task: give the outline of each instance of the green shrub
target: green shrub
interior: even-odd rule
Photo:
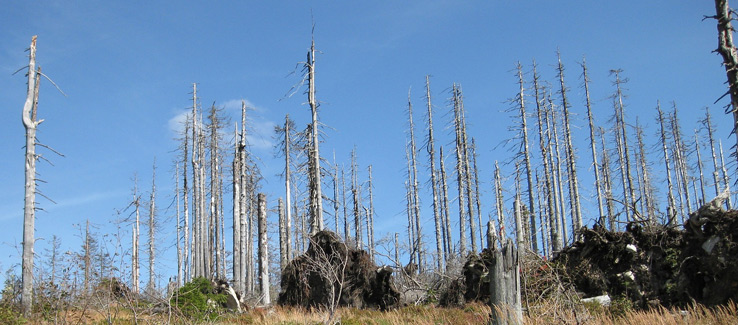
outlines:
[[[187,317],[201,320],[206,319],[214,320],[223,312],[227,302],[227,296],[224,294],[218,294],[213,286],[211,281],[201,277],[197,277],[177,290],[171,299],[171,304],[177,307],[182,314]]]

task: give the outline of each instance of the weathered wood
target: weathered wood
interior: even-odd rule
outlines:
[[[31,42],[29,53],[28,80],[27,96],[22,112],[22,121],[26,132],[25,177],[24,218],[23,232],[22,273],[22,283],[21,304],[23,314],[27,316],[31,314],[32,304],[33,278],[34,248],[35,201],[36,189],[36,162],[38,158],[35,152],[36,136],[37,127],[42,121],[36,121],[38,90],[38,82],[39,80],[36,68],[36,42],[37,36],[33,36]]]
[[[263,193],[258,193],[258,228],[259,244],[258,248],[259,262],[259,282],[260,286],[261,302],[263,305],[267,305],[271,303],[269,288],[268,250],[266,225],[267,221],[266,200],[266,195]]]
[[[490,324],[522,324],[522,312],[520,286],[520,269],[517,250],[511,239],[507,239],[504,245],[499,249],[493,249],[493,257],[489,275],[490,277],[490,299],[491,313]]]

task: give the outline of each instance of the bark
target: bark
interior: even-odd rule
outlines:
[[[90,288],[91,266],[91,239],[89,229],[89,220],[86,220],[85,237],[83,263],[84,261],[84,295],[90,294]]]
[[[147,287],[149,293],[153,293],[156,288],[155,281],[155,228],[156,206],[156,199],[155,201],[156,189],[155,181],[156,173],[156,160],[154,159],[152,175],[152,189],[150,194],[149,209],[149,221],[148,225],[149,237],[149,241],[148,245],[149,251],[149,280]]]
[[[638,147],[638,158],[641,172],[640,175],[639,180],[642,185],[642,200],[643,206],[640,211],[646,211],[646,220],[650,223],[655,222],[656,210],[656,206],[653,193],[654,191],[651,181],[651,174],[649,170],[649,165],[647,161],[647,157],[643,135],[643,128],[637,123],[636,128],[636,132]]]
[[[597,152],[595,136],[595,130],[589,91],[589,79],[587,70],[586,61],[583,59],[581,66],[583,71],[583,79],[588,120],[592,161],[592,167],[595,179],[595,186],[597,194],[599,218],[603,218],[605,216],[603,208],[603,198],[600,174],[599,171],[597,156]]]
[[[498,221],[499,228],[500,238],[506,238],[505,231],[506,231],[505,227],[504,204],[503,194],[502,183],[499,166],[497,161],[495,160],[494,182],[495,186],[494,186],[496,202],[496,213]]]
[[[616,94],[614,95],[614,99],[616,114],[616,126],[619,130],[620,143],[619,147],[625,160],[620,162],[621,166],[625,170],[621,173],[625,179],[623,183],[628,188],[624,188],[624,200],[626,207],[626,217],[629,221],[633,220],[633,216],[629,214],[632,205],[635,200],[633,186],[633,182],[631,170],[631,166],[625,118],[624,109],[622,86],[627,80],[620,79],[620,74],[623,70],[611,70],[615,75]]]
[[[720,186],[719,171],[717,159],[715,143],[713,133],[714,133],[714,129],[712,125],[711,116],[709,112],[709,108],[707,106],[705,109],[705,118],[701,121],[706,129],[708,134],[708,142],[711,152],[712,159],[713,165],[713,174],[712,172],[715,194],[717,197],[720,193]]]
[[[409,178],[412,196],[411,200],[412,202],[412,213],[413,223],[415,227],[414,232],[415,252],[416,252],[419,269],[422,273],[423,265],[423,252],[422,234],[420,218],[420,203],[417,164],[417,148],[415,140],[413,116],[412,104],[410,98],[410,91],[408,91],[408,109],[409,145],[410,173]]]
[[[579,189],[576,164],[576,157],[571,137],[570,124],[569,104],[566,95],[566,87],[564,81],[564,68],[560,58],[560,54],[557,50],[558,60],[558,72],[560,84],[560,93],[562,101],[562,107],[564,123],[564,136],[565,142],[568,177],[568,184],[570,195],[570,201],[572,217],[572,227],[575,232],[579,230],[582,226],[581,205],[579,195]],[[581,237],[576,236],[577,239]]]
[[[548,114],[548,110],[545,106],[544,99],[539,86],[539,77],[537,73],[537,67],[534,60],[533,67],[533,75],[534,92],[536,104],[536,114],[538,122],[539,148],[541,152],[544,172],[544,194],[546,198],[548,212],[545,214],[541,213],[541,216],[548,216],[549,224],[558,218],[558,207],[556,201],[556,189],[553,174],[553,165],[551,159],[551,131]],[[547,236],[550,244],[551,238],[556,234],[543,235],[545,232],[542,233],[542,240],[545,244]],[[554,230],[556,228],[549,225],[549,229]],[[542,222],[542,226],[546,223]]]
[[[738,150],[738,120],[738,51],[733,42],[733,35],[732,18],[733,12],[728,4],[728,0],[715,0],[716,15],[712,17],[717,20],[718,40],[718,48],[714,51],[721,55],[726,73],[728,84],[728,90],[727,92],[730,96],[730,104],[726,106],[726,113],[731,113],[733,117],[733,127],[732,131],[736,136],[736,150]]]
[[[189,229],[190,225],[189,220],[189,200],[188,173],[187,168],[189,161],[188,162],[189,134],[189,118],[185,122],[184,137],[182,146],[183,150],[183,158],[182,162],[183,168],[182,180],[183,182],[182,194],[183,198],[183,223],[184,221],[183,230],[183,259],[182,264],[184,279],[185,282],[189,282],[191,278],[190,254],[191,250],[190,245],[190,234]]]
[[[446,251],[447,260],[451,257],[453,253],[453,249],[451,237],[450,212],[448,194],[448,188],[446,170],[444,164],[444,159],[443,148],[442,145],[439,149],[439,167],[440,171],[442,199],[443,205],[443,218],[444,238],[446,245],[445,251]],[[446,267],[447,272],[450,266],[447,262]]]
[[[372,169],[372,165],[368,165],[368,173],[369,181],[368,185],[369,195],[369,207],[366,212],[367,216],[367,242],[369,250],[370,257],[374,262],[374,252],[375,248],[374,239],[374,205]]]
[[[684,199],[686,203],[686,211],[679,215],[684,219],[684,216],[693,211],[691,199],[689,192],[689,182],[690,176],[688,170],[686,154],[686,149],[683,141],[677,113],[678,112],[677,107],[675,102],[673,102],[673,111],[671,116],[670,123],[674,148],[675,164],[679,182],[680,188],[683,192],[683,196],[679,197]],[[681,219],[680,222],[685,221]]]
[[[699,180],[700,186],[699,186],[701,197],[701,202],[696,206],[700,206],[707,203],[706,199],[705,188],[705,183],[703,171],[703,165],[700,151],[700,147],[698,138],[697,134],[697,130],[695,130],[695,151],[697,155],[697,164],[699,176]]]
[[[175,185],[176,207],[176,240],[177,260],[178,264],[177,269],[177,287],[182,285],[184,263],[183,262],[183,255],[180,235],[182,231],[182,226],[180,216],[181,218],[181,203],[179,181],[179,163],[176,163],[175,168]]]
[[[292,195],[290,185],[292,176],[291,173],[291,164],[290,160],[291,152],[291,135],[290,130],[293,123],[289,118],[288,113],[285,117],[284,136],[284,145],[285,167],[285,222],[286,244],[286,257],[288,261],[292,258],[291,245],[291,238],[290,234],[292,219],[291,207]]]
[[[479,185],[479,179],[478,175],[476,147],[474,138],[472,138],[471,152],[472,162],[473,184],[474,202],[476,210],[477,219],[479,232],[480,247],[484,247],[485,246],[480,242],[484,239],[484,235],[482,233],[482,224],[481,207]]]
[[[517,68],[517,73],[520,90],[518,96],[520,117],[521,119],[521,131],[523,138],[523,146],[524,162],[526,170],[528,201],[528,207],[530,222],[529,221],[530,241],[531,248],[536,254],[538,251],[538,243],[536,233],[535,209],[534,205],[533,184],[533,173],[530,159],[528,135],[527,124],[527,116],[525,108],[524,79],[523,81],[522,67],[518,61]]]
[[[673,194],[673,188],[671,172],[671,166],[669,160],[670,157],[667,144],[667,137],[665,125],[665,118],[660,108],[660,104],[658,101],[657,104],[658,119],[660,126],[660,139],[662,146],[662,150],[664,157],[667,185],[667,225],[674,225],[676,216],[676,203]]]
[[[312,162],[310,165],[310,215],[311,219],[310,234],[313,235],[323,229],[322,187],[319,149],[318,104],[315,98],[315,43],[313,38],[311,43],[311,47],[308,53],[308,59],[305,65],[308,71],[308,103],[310,107],[312,116],[311,131],[311,153],[310,158]]]
[[[361,205],[360,197],[357,170],[356,153],[355,147],[351,154],[351,180],[352,178],[351,190],[353,202],[353,215],[354,219],[355,241],[355,248],[362,249],[362,237],[361,214],[360,208],[362,204]]]
[[[723,149],[721,140],[719,141],[720,153],[720,157],[722,169],[723,184],[724,183],[726,187],[725,191],[729,192],[730,194],[730,184],[725,162],[724,160]],[[730,196],[726,199],[726,209],[730,210],[732,207]]]
[[[283,199],[279,197],[278,202],[279,226],[279,234],[280,256],[280,270],[284,270],[288,262],[287,251],[287,243],[286,238],[288,234],[286,227],[285,207]]]
[[[443,239],[441,215],[439,195],[439,189],[436,171],[435,158],[435,143],[433,125],[433,113],[430,89],[429,75],[426,75],[426,88],[427,110],[427,114],[428,132],[426,140],[426,147],[429,158],[429,164],[431,180],[432,194],[432,201],[434,221],[436,241],[437,271],[441,271],[447,262],[443,246]]]
[[[36,42],[37,36],[32,36],[29,52],[28,79],[27,95],[22,112],[22,120],[25,130],[26,139],[25,166],[25,183],[23,235],[21,308],[24,315],[28,316],[32,313],[33,285],[34,243],[35,239],[34,230],[35,225],[36,163],[38,157],[35,152],[36,138],[36,132],[38,125],[44,120],[36,120],[39,86],[39,75],[36,69]]]
[[[139,243],[140,231],[140,198],[137,192],[137,179],[135,180],[134,191],[133,204],[135,208],[135,222],[133,226],[133,232],[132,265],[132,280],[134,293],[140,293],[140,247]]]
[[[556,252],[563,248],[565,236],[564,234],[565,224],[565,209],[563,189],[562,173],[561,168],[563,164],[560,153],[559,139],[557,122],[556,109],[549,96],[548,100],[549,104],[549,111],[550,115],[547,121],[551,123],[549,128],[553,142],[553,146],[550,151],[552,171],[554,194],[556,211],[554,212],[552,220],[549,224],[551,235],[551,244],[552,252]]]
[[[233,175],[233,187],[232,191],[233,197],[233,230],[232,234],[233,238],[232,243],[233,247],[232,252],[232,273],[235,290],[242,293],[241,288],[241,230],[241,195],[242,187],[241,178],[242,165],[240,150],[241,152],[241,142],[236,124],[235,138],[236,140],[232,169]],[[245,104],[243,101],[242,106]]]
[[[466,213],[464,204],[465,202],[465,184],[466,178],[464,175],[464,154],[462,128],[461,117],[461,92],[455,83],[452,88],[453,107],[454,117],[455,141],[456,165],[456,169],[458,196],[457,200],[459,209],[459,229],[460,233],[459,242],[459,251],[462,258],[465,258],[466,252]]]
[[[617,219],[615,215],[613,198],[610,161],[604,135],[604,129],[600,128],[600,136],[602,147],[602,174],[603,180],[602,184],[604,188],[607,212],[607,225],[611,231],[617,231],[616,223]],[[598,223],[602,224],[602,219]]]
[[[261,300],[262,305],[268,305],[271,303],[269,287],[268,253],[268,246],[266,226],[267,217],[266,204],[266,195],[262,193],[258,193],[258,221],[259,243],[258,251],[259,257],[259,277]]]
[[[492,308],[491,313],[490,324],[522,324],[523,319],[521,302],[520,273],[520,269],[518,252],[512,241],[508,239],[500,250],[494,248],[493,252],[492,265],[490,268],[490,305]]]

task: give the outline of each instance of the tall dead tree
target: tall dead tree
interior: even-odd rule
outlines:
[[[605,196],[605,200],[607,211],[607,227],[612,231],[617,231],[617,223],[616,225],[617,218],[614,207],[614,200],[612,186],[611,168],[609,154],[607,149],[604,135],[605,133],[604,129],[600,127],[599,130],[602,149],[602,164],[601,168],[602,174],[602,185]],[[599,220],[598,223],[603,224],[604,220]]]
[[[140,227],[140,196],[138,195],[137,184],[137,176],[134,179],[133,202],[131,203],[134,207],[135,220],[132,226],[132,255],[131,253],[132,261],[132,273],[131,278],[133,292],[137,294],[140,293],[140,264],[139,255],[140,251],[139,247]]]
[[[667,143],[667,135],[665,125],[665,116],[660,108],[660,104],[658,101],[657,103],[658,121],[660,125],[660,141],[662,145],[662,150],[664,157],[664,161],[666,173],[667,189],[667,225],[674,225],[676,220],[676,204],[673,192],[673,188],[671,172],[671,167],[669,159],[669,151]]]
[[[354,148],[351,153],[351,188],[353,207],[354,228],[355,232],[354,236],[355,240],[355,248],[362,249],[363,240],[362,237],[361,212],[361,206],[362,206],[360,189],[358,179],[358,168],[356,156],[356,148]]]
[[[553,168],[551,148],[552,144],[551,140],[552,134],[550,129],[549,114],[539,81],[539,77],[537,71],[537,66],[534,60],[533,65],[533,80],[534,96],[536,104],[536,113],[538,129],[539,143],[539,148],[541,152],[544,172],[544,179],[543,183],[546,200],[547,213],[540,213],[542,218],[546,215],[549,225],[549,229],[553,230],[556,228],[550,225],[558,219],[558,207],[556,201],[556,194],[555,179],[553,175]],[[546,243],[546,238],[550,239],[554,232],[546,235],[543,231],[541,241]],[[542,228],[545,224],[542,220],[541,224]]]
[[[597,194],[599,218],[604,217],[603,204],[603,196],[601,188],[601,180],[598,165],[595,132],[591,101],[590,102],[589,84],[590,80],[588,76],[588,72],[585,59],[581,62],[583,85],[585,92],[585,102],[587,110],[590,140],[590,144],[592,157],[592,167],[595,179],[595,186]]]
[[[455,83],[452,87],[452,93],[454,120],[453,121],[455,133],[456,176],[457,180],[459,215],[459,229],[460,233],[459,242],[459,251],[462,258],[466,255],[467,230],[466,229],[466,216],[468,212],[464,204],[466,195],[466,178],[464,173],[466,169],[464,165],[465,161],[464,157],[465,153],[463,138],[462,109],[462,96],[461,91]]]
[[[426,89],[427,111],[426,120],[427,118],[427,127],[426,148],[429,158],[429,169],[431,178],[432,196],[432,203],[434,219],[436,243],[437,267],[437,271],[441,271],[447,261],[444,252],[443,245],[443,241],[441,214],[439,195],[439,188],[436,170],[435,155],[435,143],[433,125],[433,111],[431,97],[429,75],[426,75]]]
[[[40,75],[36,67],[36,42],[37,36],[32,36],[29,52],[29,62],[27,76],[27,95],[22,112],[22,120],[25,130],[26,140],[25,151],[25,185],[24,208],[22,267],[22,281],[21,304],[23,314],[27,316],[32,312],[33,284],[34,244],[35,238],[34,234],[35,214],[36,207],[35,203],[36,189],[36,162],[39,156],[35,152],[37,126],[44,121],[36,119],[37,112]]]
[[[269,287],[269,280],[268,257],[269,253],[266,227],[267,220],[266,201],[266,195],[263,193],[258,193],[258,222],[259,244],[258,248],[259,262],[259,280],[260,286],[261,302],[263,305],[267,305],[271,303]]]
[[[726,191],[730,192],[730,185],[729,178],[726,166],[724,159],[722,143],[719,139],[720,155],[721,165],[723,181],[726,187]],[[730,196],[726,199],[726,207],[729,211],[732,207]]]
[[[477,222],[479,233],[480,247],[485,247],[483,242],[485,237],[483,234],[482,226],[481,207],[481,201],[479,187],[479,181],[477,163],[477,159],[475,139],[472,138],[469,154],[471,158],[471,168],[473,183],[473,189],[472,187],[474,201],[474,205],[477,218]]]
[[[720,186],[719,171],[717,159],[716,148],[713,134],[715,130],[712,124],[711,117],[708,107],[705,107],[705,118],[699,122],[704,125],[703,126],[707,132],[708,140],[708,146],[710,147],[713,165],[713,184],[715,192],[715,196],[718,196],[720,193]]]
[[[176,227],[176,239],[177,261],[177,278],[176,283],[177,287],[182,286],[183,274],[184,270],[183,269],[185,263],[183,261],[183,248],[181,242],[181,234],[182,230],[181,217],[181,202],[179,180],[179,162],[175,162],[175,186],[176,208],[176,217],[175,221]]]
[[[690,177],[688,168],[686,147],[684,143],[678,117],[678,110],[675,102],[672,102],[673,110],[672,114],[670,116],[670,123],[669,123],[671,131],[674,157],[674,162],[676,173],[677,173],[678,189],[682,191],[682,195],[680,195],[680,200],[684,200],[686,208],[685,212],[684,209],[680,215],[682,219],[692,211],[692,206],[691,197],[689,191],[689,187]]]
[[[309,165],[310,214],[311,220],[310,234],[313,235],[324,228],[323,223],[322,192],[321,169],[320,165],[319,142],[318,103],[315,97],[315,44],[314,37],[311,41],[311,46],[307,56],[307,61],[304,66],[307,71],[308,91],[308,103],[310,107],[312,116],[311,129],[311,139],[310,158],[311,162]]]
[[[649,222],[654,222],[656,214],[656,205],[654,195],[654,189],[651,182],[651,177],[650,166],[647,160],[647,155],[645,141],[644,143],[643,129],[640,125],[637,119],[636,124],[636,136],[638,153],[637,158],[638,161],[637,170],[640,170],[640,175],[638,178],[641,188],[640,203],[642,203],[641,208],[641,213],[645,212],[646,214],[645,218]]]
[[[717,20],[718,40],[718,48],[713,51],[720,54],[723,59],[723,65],[725,69],[727,77],[728,89],[724,96],[730,94],[730,104],[726,105],[725,112],[732,114],[734,122],[732,131],[736,136],[736,150],[738,150],[738,55],[738,51],[733,42],[733,36],[732,17],[735,12],[728,6],[728,0],[715,0],[716,15],[711,17]]]
[[[238,130],[238,124],[236,124],[234,147],[235,147],[232,168],[232,183],[233,205],[232,246],[232,273],[234,285],[236,291],[242,293],[241,282],[242,278],[241,273],[241,214],[241,197],[242,185],[241,178],[242,164],[240,151],[242,150],[241,141]],[[242,100],[242,106],[245,104]]]
[[[495,159],[494,182],[495,199],[496,207],[496,214],[498,222],[500,235],[500,240],[506,239],[505,231],[505,227],[504,204],[502,182],[499,166],[497,161]]]
[[[579,195],[579,189],[576,164],[577,159],[572,142],[572,138],[570,128],[571,120],[570,122],[569,103],[566,96],[567,89],[564,82],[564,67],[561,60],[560,54],[557,50],[558,62],[558,68],[557,68],[560,84],[560,93],[562,102],[562,106],[564,134],[566,153],[566,163],[568,179],[568,184],[572,217],[572,226],[574,231],[578,231],[582,226],[581,205]]]
[[[154,159],[152,171],[152,187],[149,200],[149,221],[148,225],[149,239],[148,246],[149,254],[149,281],[147,285],[147,290],[149,294],[152,294],[156,288],[155,281],[155,232],[156,226],[155,222],[156,212],[156,201],[155,197],[156,193],[156,184],[155,180],[156,174],[156,159]]]
[[[367,244],[370,257],[373,262],[375,253],[374,234],[374,201],[373,186],[372,169],[372,165],[368,165],[368,181],[369,203],[369,208],[365,208],[367,228]]]
[[[530,239],[529,244],[534,253],[538,253],[538,242],[536,234],[535,206],[534,199],[533,173],[532,169],[529,148],[527,120],[527,115],[525,105],[525,89],[522,68],[522,66],[518,61],[517,66],[517,74],[519,86],[519,92],[517,96],[518,106],[520,117],[520,130],[523,140],[522,147],[524,164],[525,164],[526,171],[528,202],[527,210],[529,213],[529,235]]]
[[[439,149],[439,168],[441,185],[440,183],[439,185],[441,189],[443,210],[443,226],[444,242],[446,243],[445,252],[448,261],[454,252],[451,238],[451,234],[450,211],[448,193],[448,188],[446,171],[444,162],[443,145]],[[449,270],[449,264],[446,262],[446,269]]]
[[[411,208],[414,228],[414,236],[413,241],[418,265],[422,273],[423,263],[423,252],[422,233],[420,219],[420,204],[419,187],[417,167],[417,148],[415,140],[415,135],[414,131],[415,127],[413,120],[413,109],[411,101],[410,90],[408,90],[408,112],[409,146],[408,150],[409,156],[409,166],[408,175],[411,197]]]
[[[183,167],[182,177],[183,187],[182,185],[183,208],[183,256],[182,265],[184,281],[188,283],[191,278],[190,251],[191,253],[190,242],[190,234],[189,230],[190,226],[189,217],[189,200],[188,171],[187,167],[189,162],[188,160],[189,148],[189,135],[190,121],[187,117],[184,126],[183,135],[181,147],[183,155],[183,158],[181,162]]]
[[[626,220],[633,221],[633,216],[631,213],[632,205],[635,200],[632,175],[628,141],[627,140],[627,131],[624,111],[625,107],[623,99],[624,95],[622,87],[628,80],[619,78],[623,70],[617,69],[609,71],[616,76],[613,83],[616,87],[616,93],[612,96],[615,113],[615,127],[616,147],[618,151],[621,174],[621,179],[623,186],[623,198]]]

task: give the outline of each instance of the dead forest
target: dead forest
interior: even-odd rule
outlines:
[[[519,89],[507,97],[505,110],[494,126],[509,129],[512,136],[501,143],[510,155],[480,162],[475,135],[468,132],[462,85],[435,85],[430,75],[424,76],[425,89],[408,91],[406,110],[405,174],[403,228],[391,233],[375,234],[375,192],[372,164],[359,166],[356,147],[345,161],[330,154],[332,148],[323,146],[326,126],[321,123],[320,99],[315,95],[321,80],[318,41],[312,40],[289,97],[305,97],[301,112],[312,122],[299,126],[288,114],[273,133],[283,170],[280,176],[264,175],[248,140],[251,130],[248,102],[241,102],[240,119],[233,121],[192,82],[192,89],[182,89],[192,100],[178,137],[177,158],[169,170],[153,159],[153,175],[134,179],[129,202],[122,202],[118,222],[126,237],[100,234],[88,222],[80,231],[81,246],[73,255],[60,252],[61,239],[53,236],[51,250],[42,254],[33,250],[38,154],[35,149],[53,150],[35,139],[44,111],[38,112],[41,69],[35,60],[37,37],[31,40],[27,73],[27,97],[23,108],[26,172],[22,267],[19,274],[9,272],[0,297],[0,321],[62,322],[130,320],[148,322],[230,321],[271,308],[293,307],[321,313],[320,322],[340,322],[342,306],[387,312],[408,306],[429,305],[453,308],[484,305],[515,290],[518,305],[513,312],[485,308],[484,315],[518,320],[535,314],[553,321],[591,321],[599,305],[635,309],[733,306],[738,296],[738,278],[730,272],[738,265],[738,215],[734,209],[736,143],[719,140],[732,131],[715,128],[715,120],[733,118],[738,127],[738,59],[732,39],[731,12],[726,1],[716,1],[717,47],[729,80],[718,110],[704,107],[700,121],[680,120],[681,106],[666,99],[649,108],[650,122],[632,118],[628,102],[628,73],[614,66],[607,80],[598,80],[597,87],[609,87],[609,100],[595,104],[590,96],[591,79],[585,57],[576,65],[565,66],[562,53],[544,61],[555,69],[542,69],[539,62],[510,62],[514,73],[504,76]],[[158,192],[156,173],[171,173],[174,184],[172,222],[164,222],[160,212],[168,194]],[[174,270],[156,265],[159,245],[174,247],[177,262]],[[163,225],[176,234],[174,242],[164,242],[155,236]],[[281,184],[282,193],[265,193],[263,187],[266,177]],[[492,274],[503,267],[513,270],[510,284],[495,278]],[[481,165],[495,166],[490,176],[478,172]],[[450,132],[452,142],[439,141],[439,132]],[[588,146],[576,146],[576,139],[587,138]],[[113,251],[103,242],[116,240]]]

